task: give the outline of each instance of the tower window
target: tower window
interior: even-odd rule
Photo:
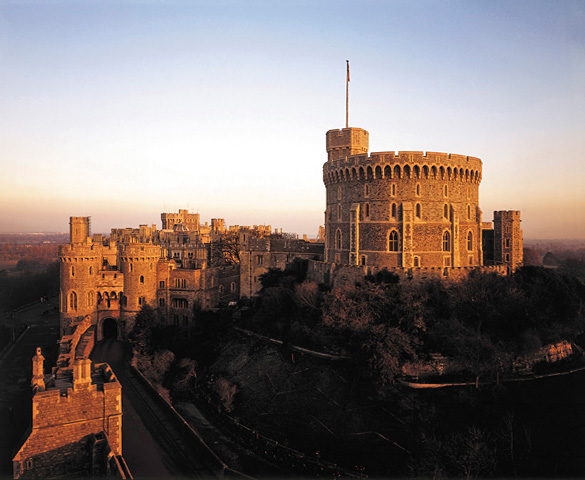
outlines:
[[[342,196],[342,191],[341,187],[338,187],[337,190],[337,200],[341,200]]]
[[[447,252],[451,251],[450,244],[450,232],[446,231],[445,231],[443,235],[443,251]]]
[[[467,247],[468,251],[472,251],[473,249],[473,233],[470,231],[469,230],[467,237]]]
[[[144,276],[141,275],[139,279],[140,284],[144,284]]]
[[[365,215],[366,219],[369,219],[370,215],[370,207],[369,203],[366,203],[365,206]]]
[[[444,196],[447,197],[448,195],[448,187],[446,184],[444,187]]]
[[[71,266],[71,276],[74,277],[75,275],[75,267],[73,266]]]
[[[77,296],[76,292],[71,292],[69,296],[69,306],[71,311],[76,311],[77,309]]]
[[[445,219],[449,219],[449,208],[447,204],[444,205],[444,210],[443,214]]]
[[[392,196],[396,196],[396,184],[392,184],[391,187],[391,194]]]
[[[367,184],[365,184],[364,189],[364,195],[366,198],[369,197],[369,185]]]
[[[92,266],[89,266],[89,275],[92,275]]]
[[[416,195],[419,196],[421,195],[421,189],[420,184],[417,184],[416,187]]]
[[[396,252],[400,250],[399,249],[398,233],[396,230],[392,230],[389,235],[388,244],[388,250],[392,252]]]
[[[340,223],[342,220],[342,205],[340,204],[338,204],[337,211],[337,219]]]
[[[415,212],[416,218],[421,219],[421,204],[419,203],[417,203],[415,208]]]
[[[391,207],[391,216],[392,218],[396,218],[397,216],[397,206],[394,202]]]
[[[420,261],[419,257],[414,257],[414,267],[419,267],[420,265]]]
[[[337,229],[335,235],[335,249],[341,250],[340,249],[342,248],[342,233],[340,229]]]
[[[471,219],[471,207],[469,204],[467,207],[467,218],[470,219]]]

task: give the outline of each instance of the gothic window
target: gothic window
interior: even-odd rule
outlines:
[[[450,232],[446,231],[445,231],[443,235],[443,251],[448,252],[451,250],[450,246]]]
[[[263,263],[263,256],[261,255],[257,255],[256,257],[256,261],[257,265],[262,265]]]
[[[392,230],[389,235],[388,242],[388,250],[392,252],[396,252],[399,251],[399,246],[398,233],[396,230]]]
[[[69,296],[69,307],[71,311],[76,311],[77,309],[77,296],[76,292],[71,292]]]
[[[415,215],[417,219],[421,219],[421,204],[419,203],[417,203],[415,209]]]
[[[469,230],[467,237],[467,247],[468,251],[472,251],[473,249],[473,233],[470,231]]]
[[[336,249],[340,250],[342,247],[342,234],[340,229],[337,229],[335,235],[335,249]]]

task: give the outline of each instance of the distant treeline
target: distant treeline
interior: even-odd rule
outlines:
[[[58,262],[52,262],[41,271],[35,272],[24,271],[19,275],[10,275],[4,270],[0,270],[0,312],[6,312],[39,300],[42,297],[59,294],[59,266]]]

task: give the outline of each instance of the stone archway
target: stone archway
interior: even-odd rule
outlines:
[[[105,339],[114,339],[114,340],[118,338],[118,327],[117,323],[115,319],[109,317],[102,320],[101,326],[102,328],[102,338]]]

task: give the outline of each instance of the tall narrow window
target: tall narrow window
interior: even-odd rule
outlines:
[[[74,277],[75,275],[75,267],[73,266],[71,266],[71,276]]]
[[[76,311],[77,309],[77,296],[76,292],[71,292],[69,298],[69,306],[71,311]]]
[[[467,247],[468,251],[472,251],[473,249],[473,233],[470,231],[469,230],[467,237]]]
[[[342,248],[342,234],[340,229],[337,229],[335,235],[335,249],[339,249],[338,250]]]
[[[365,215],[366,219],[369,219],[370,215],[370,207],[369,203],[366,203],[365,206]]]
[[[417,202],[415,210],[415,214],[417,219],[421,219],[421,204]]]
[[[446,184],[444,187],[444,196],[447,197],[448,195],[448,187]]]
[[[89,266],[89,275],[92,275],[92,266]]]
[[[144,284],[144,276],[141,275],[139,279],[140,284]]]
[[[337,200],[341,200],[342,196],[342,190],[340,186],[339,186],[337,190]]]
[[[421,189],[420,184],[417,184],[416,187],[416,195],[419,196],[421,195]]]
[[[388,250],[392,252],[396,252],[400,250],[399,249],[398,233],[396,230],[392,230],[389,235],[388,244]]]
[[[443,235],[443,251],[447,252],[451,251],[450,244],[450,232],[446,231]]]
[[[364,195],[366,198],[369,197],[369,185],[367,184],[365,184],[364,189]]]
[[[392,196],[396,196],[396,185],[394,184],[392,184],[391,189],[391,194]]]
[[[449,208],[447,204],[445,204],[444,207],[444,217],[445,219],[449,219]]]
[[[467,219],[471,219],[471,207],[469,204],[467,207]]]
[[[397,206],[394,202],[391,207],[391,214],[392,218],[396,218],[397,216]]]
[[[340,204],[338,204],[337,211],[337,218],[338,222],[341,222],[342,220],[342,205]]]
[[[94,295],[92,291],[91,291],[89,292],[88,293],[88,306],[93,306],[94,302]]]

